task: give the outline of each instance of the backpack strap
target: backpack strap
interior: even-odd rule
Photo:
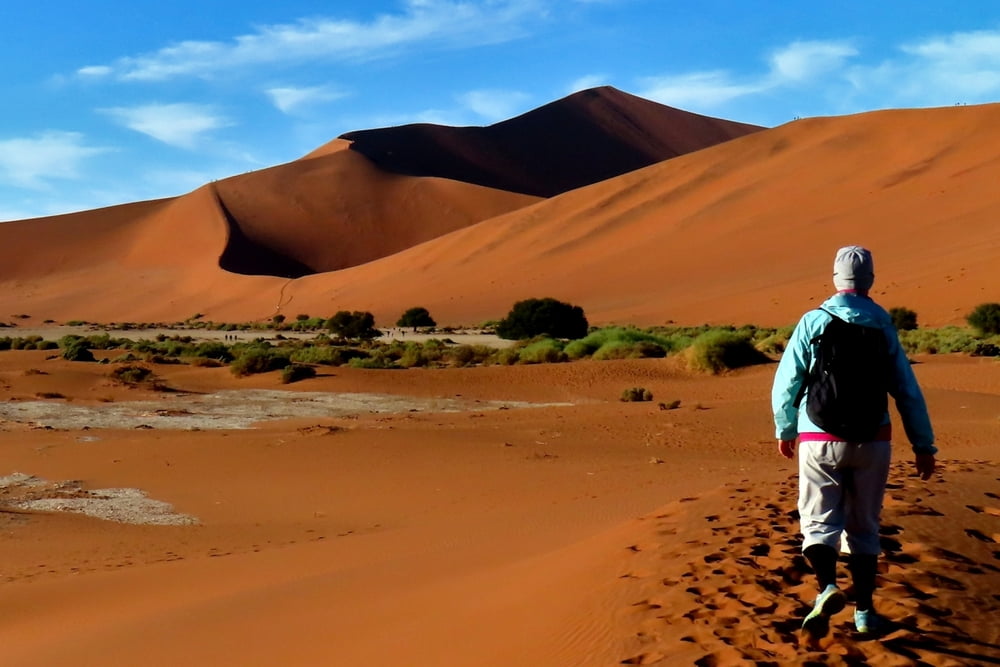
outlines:
[[[794,400],[793,405],[796,409],[800,406],[801,402],[804,397],[807,390],[808,380],[808,373],[806,378],[804,378]],[[824,312],[834,319],[839,319],[834,314],[822,307],[818,307],[816,310]],[[822,332],[810,339],[810,345],[815,345],[819,340],[823,334]]]

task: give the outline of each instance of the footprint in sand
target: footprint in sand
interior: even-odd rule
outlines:
[[[994,538],[987,535],[976,529],[971,529],[967,528],[964,531],[967,535],[982,542],[987,543],[994,543],[998,542]]]
[[[966,507],[974,512],[979,513],[984,513],[993,516],[1000,517],[1000,508],[989,507],[973,505],[966,505]]]

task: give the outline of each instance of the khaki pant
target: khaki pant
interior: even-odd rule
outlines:
[[[833,441],[804,441],[799,448],[799,496],[798,503],[801,531],[804,537],[803,550],[814,544],[824,544],[839,551],[842,532],[852,553],[878,555],[881,551],[879,538],[880,516],[891,456],[890,442],[849,443]]]

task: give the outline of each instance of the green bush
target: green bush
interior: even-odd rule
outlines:
[[[312,318],[307,316],[306,319],[298,319],[293,323],[284,327],[297,331],[314,331],[326,327],[328,319],[316,317]],[[302,314],[297,317],[301,318]]]
[[[624,402],[638,402],[651,401],[653,397],[652,392],[647,389],[640,387],[631,387],[633,388],[624,389],[619,399]]]
[[[507,316],[497,326],[497,335],[506,339],[526,339],[542,335],[558,338],[577,339],[586,336],[589,326],[582,308],[547,297],[539,299],[529,299],[517,302]]]
[[[596,359],[611,359],[649,357],[663,357],[679,348],[678,343],[666,336],[630,327],[608,327],[590,332],[584,338],[569,342],[564,349],[569,359],[578,359],[592,356]]]
[[[283,368],[281,374],[281,382],[287,384],[315,377],[317,373],[314,367],[303,364],[297,364],[293,363]]]
[[[592,359],[599,360],[631,359],[640,358],[661,358],[667,356],[668,352],[663,345],[652,341],[637,341],[633,342],[621,341],[608,341],[592,354]]]
[[[234,357],[229,345],[216,341],[206,341],[180,351],[181,355],[214,360],[226,363],[231,362]]]
[[[976,329],[983,335],[991,335],[1000,334],[1000,303],[985,303],[979,305],[968,315],[966,319],[969,324]]]
[[[777,333],[770,335],[756,343],[755,346],[761,353],[778,355],[784,352],[790,336]]]
[[[364,358],[351,358],[347,365],[352,368],[365,369],[387,369],[400,368],[390,356],[382,353],[377,353]]]
[[[567,361],[568,357],[563,350],[560,341],[549,338],[541,338],[543,339],[533,341],[519,349],[518,354],[518,362],[524,364],[555,363]]]
[[[917,312],[904,307],[894,307],[888,311],[892,319],[893,324],[898,331],[910,330],[914,330],[918,328],[917,319]]]
[[[81,338],[70,342],[66,345],[62,345],[62,357],[67,360],[71,361],[90,362],[97,361],[91,350],[87,346],[87,342]]]
[[[324,345],[311,345],[294,348],[290,353],[290,360],[297,363],[318,364],[340,366],[348,363],[354,358],[366,358],[369,354],[363,350],[352,347]]]
[[[980,342],[975,347],[970,354],[974,356],[995,357],[1000,356],[1000,345],[994,343]]]
[[[722,371],[770,361],[763,353],[756,349],[747,335],[725,330],[711,330],[695,339],[689,351],[688,361],[695,369],[718,373]]]
[[[239,356],[234,359],[230,365],[231,372],[238,377],[242,377],[253,374],[264,373],[283,368],[289,364],[289,359],[286,352],[266,347],[246,347]]]
[[[153,374],[151,370],[147,368],[139,366],[128,365],[115,368],[109,375],[115,380],[130,385],[135,385],[149,380]]]
[[[928,329],[906,330],[899,332],[900,343],[908,354],[944,354],[962,352],[968,353],[973,351],[981,339],[968,329],[952,326],[934,330]]]
[[[348,340],[366,340],[378,337],[382,333],[374,328],[374,317],[371,312],[353,311],[339,311],[327,321],[327,327],[329,331],[340,338]]]
[[[428,310],[423,307],[413,307],[404,312],[396,323],[396,327],[411,327],[415,330],[418,327],[436,327],[436,322],[431,316]]]
[[[499,365],[513,365],[519,362],[520,358],[520,350],[515,347],[508,347],[497,350],[492,356],[490,360],[492,362]]]
[[[445,348],[442,353],[441,360],[452,366],[461,367],[484,364],[489,363],[496,351],[487,346],[479,345],[457,345],[451,347]]]
[[[407,343],[404,348],[403,352],[397,362],[400,367],[407,368],[428,366],[430,359],[425,355],[423,346],[415,343]]]

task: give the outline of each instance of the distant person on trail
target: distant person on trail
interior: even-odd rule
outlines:
[[[820,593],[801,628],[814,641],[828,634],[830,617],[846,606],[846,595],[836,586],[836,569],[842,533],[850,550],[848,565],[854,587],[856,630],[862,634],[877,633],[881,619],[872,609],[880,545],[880,516],[891,456],[891,431],[887,394],[893,396],[915,456],[916,472],[926,481],[934,472],[937,451],[925,401],[888,313],[867,295],[875,279],[871,252],[857,245],[837,250],[832,276],[837,293],[803,316],[795,328],[776,371],[771,395],[779,454],[790,459],[795,456],[796,438],[800,441],[798,506],[804,555],[816,573]]]

